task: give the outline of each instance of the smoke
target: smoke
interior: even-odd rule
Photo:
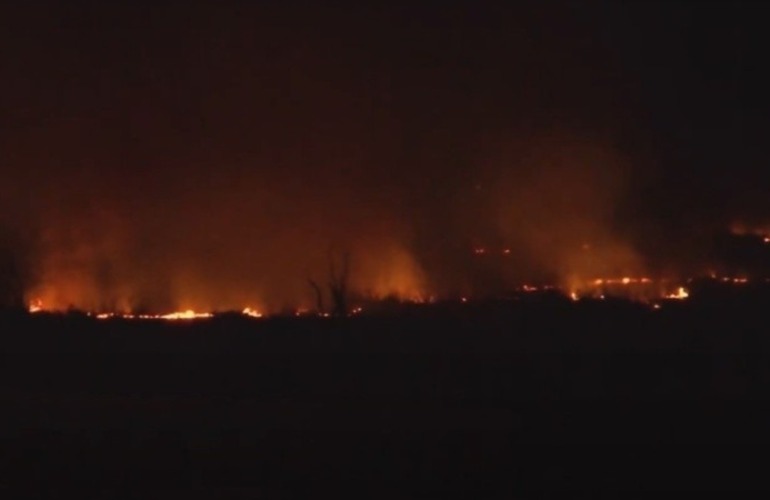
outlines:
[[[562,129],[539,130],[500,141],[489,162],[498,167],[489,188],[500,236],[514,248],[521,263],[513,277],[520,279],[539,279],[570,285],[598,277],[639,275],[643,270],[643,260],[619,231],[618,208],[627,191],[629,167],[610,142],[595,135]]]
[[[81,177],[45,186],[53,194],[38,203],[31,270],[37,281],[27,289],[27,299],[40,298],[47,307],[63,309],[72,306],[92,310],[239,309],[248,306],[274,311],[289,307],[315,305],[307,280],[327,281],[330,252],[352,254],[351,286],[354,293],[375,297],[423,298],[429,295],[467,290],[470,285],[481,294],[535,280],[567,284],[603,276],[640,275],[643,262],[616,230],[615,209],[626,188],[626,168],[620,156],[596,137],[563,131],[533,132],[486,143],[481,156],[471,159],[467,170],[475,175],[475,183],[458,182],[466,175],[449,176],[451,197],[434,201],[419,209],[406,208],[393,201],[422,195],[410,185],[390,184],[386,190],[370,185],[366,175],[356,176],[356,169],[377,173],[377,161],[357,148],[345,149],[350,167],[336,170],[326,151],[288,165],[282,172],[234,167],[186,170],[177,166],[115,189],[113,177]],[[511,257],[482,272],[472,250],[474,243],[510,248]],[[444,229],[449,231],[428,228],[426,221]],[[431,173],[432,164],[421,167]]]
[[[208,183],[182,193],[171,189],[156,199],[145,193],[140,207],[124,199],[107,199],[95,193],[88,207],[68,211],[68,204],[47,208],[44,212],[58,214],[43,221],[36,239],[36,255],[40,256],[32,265],[38,280],[28,291],[28,298],[39,298],[47,307],[61,309],[71,306],[92,310],[147,310],[160,311],[192,308],[200,310],[225,310],[255,307],[270,311],[312,304],[307,278],[328,279],[328,257],[330,250],[350,252],[352,257],[351,284],[355,292],[380,297],[390,295],[411,297],[423,295],[421,271],[400,239],[401,234],[394,225],[384,228],[389,215],[385,207],[363,207],[349,188],[324,185],[298,186],[277,182],[267,183],[250,178],[237,186]]]
[[[648,166],[629,165],[628,151],[617,148],[618,135],[644,147],[646,134],[634,134],[632,124],[643,107],[634,74],[589,15],[570,8],[558,17],[548,8],[481,10],[382,9],[336,10],[324,6],[302,9],[237,5],[180,11],[171,7],[36,8],[0,17],[13,20],[0,33],[10,50],[3,54],[0,93],[6,126],[1,136],[0,229],[11,236],[3,240],[27,299],[41,298],[46,307],[103,310],[239,309],[247,306],[268,311],[315,305],[308,279],[327,281],[330,252],[351,252],[351,288],[361,295],[412,298],[462,292],[494,293],[528,281],[570,283],[599,276],[640,275],[648,266],[646,253],[662,246],[662,237],[634,238],[644,221],[654,228],[669,215],[629,211],[629,206],[677,208],[688,202],[668,193],[669,203],[659,205],[645,198],[634,179]],[[491,249],[483,260],[472,253],[477,246]],[[667,177],[650,175],[651,183],[664,184]]]

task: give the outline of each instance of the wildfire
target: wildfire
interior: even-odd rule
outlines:
[[[624,277],[620,278],[598,278],[593,280],[592,284],[596,286],[607,285],[618,285],[641,284],[647,284],[652,283],[652,279],[647,277],[631,278],[633,277]]]
[[[260,312],[249,307],[247,307],[243,309],[242,314],[249,317],[260,318],[263,316]]]
[[[94,313],[90,312],[84,313],[88,316],[101,320],[105,320],[114,318],[148,320],[166,320],[170,321],[183,320],[194,320],[211,318],[215,315],[209,312],[197,312],[191,309],[179,311],[163,314],[141,314],[127,313],[105,312]],[[42,300],[38,299],[33,299],[28,306],[29,313],[56,312],[56,310],[49,310],[44,307]],[[258,311],[250,307],[246,307],[240,312],[245,316],[256,318],[260,318],[264,315]]]
[[[180,312],[176,312],[160,316],[161,319],[173,320],[186,319],[192,319],[209,318],[213,316],[211,313],[198,313],[192,310],[187,310]]]
[[[520,293],[534,294],[549,291],[559,292],[573,301],[584,299],[600,300],[615,297],[634,301],[648,305],[652,309],[660,309],[665,306],[665,300],[684,300],[690,297],[690,284],[696,282],[697,277],[679,281],[671,279],[645,277],[622,276],[620,277],[595,277],[585,280],[573,280],[569,287],[537,283],[527,283],[519,285],[515,290]],[[207,319],[215,317],[215,312],[202,312],[190,309],[175,312],[152,314],[129,312],[103,311],[83,312],[86,316],[101,320],[118,319],[139,320],[188,321]],[[702,276],[727,285],[742,286],[752,283],[770,283],[770,278],[750,278],[743,276],[720,276],[711,271]],[[64,310],[46,307],[42,298],[34,298],[28,302],[27,308],[30,314],[43,312],[56,313]],[[300,307],[290,313],[298,317],[329,317],[330,313]],[[252,307],[246,307],[239,311],[242,316],[252,318],[263,318],[266,314]],[[480,298],[464,294],[457,299],[462,304],[470,303]],[[431,295],[429,298],[403,299],[404,302],[434,302],[437,298]],[[353,306],[349,311],[349,316],[362,315],[364,310],[359,306]]]
[[[129,314],[101,313],[94,316],[98,319],[106,319],[115,318],[132,319],[155,320],[167,320],[171,321],[180,320],[190,320],[210,318],[213,317],[213,313],[199,313],[192,310],[184,310],[186,311],[181,311],[164,314]]]
[[[27,310],[31,313],[37,313],[43,311],[43,305],[42,300],[38,299],[34,299],[36,300],[31,301]]]
[[[681,300],[685,299],[689,297],[689,294],[687,290],[683,287],[678,287],[675,293],[669,294],[665,296],[665,298],[670,299],[676,299]]]

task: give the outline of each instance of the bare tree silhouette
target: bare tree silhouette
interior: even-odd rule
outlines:
[[[349,309],[349,299],[350,253],[345,251],[338,260],[331,248],[328,255],[329,265],[329,273],[327,285],[331,306],[330,314],[336,317],[343,317],[348,315]],[[313,278],[308,278],[308,283],[313,290],[316,300],[317,311],[321,314],[326,314],[323,288]]]
[[[350,256],[349,252],[342,253],[341,264],[339,271],[335,263],[334,253],[330,252],[329,259],[329,287],[331,295],[333,308],[332,315],[337,316],[346,316],[348,312],[349,277],[350,265]]]
[[[312,278],[308,278],[308,283],[313,289],[315,294],[316,300],[316,305],[318,313],[321,314],[325,313],[325,310],[323,296],[323,292],[321,288]]]

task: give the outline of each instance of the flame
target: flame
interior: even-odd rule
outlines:
[[[176,312],[160,316],[160,318],[170,320],[186,319],[190,319],[207,318],[212,317],[212,313],[197,313],[192,310],[187,310],[180,312]]]
[[[520,292],[528,293],[552,290],[559,291],[575,302],[582,298],[605,299],[605,297],[618,296],[644,303],[653,309],[660,309],[664,303],[661,299],[683,300],[690,297],[690,292],[685,284],[693,282],[694,278],[683,280],[646,277],[623,276],[619,277],[595,277],[583,282],[575,280],[570,288],[554,285],[525,283],[515,289]],[[101,320],[116,318],[143,320],[166,320],[170,321],[206,319],[214,316],[213,312],[200,312],[193,309],[187,309],[163,314],[139,314],[131,312],[113,311],[103,311],[84,312],[88,316]],[[737,286],[752,282],[750,278],[743,276],[719,276],[713,271],[708,271],[704,276],[709,276],[718,282]],[[28,302],[27,308],[30,313],[65,311],[54,307],[49,307],[43,298],[36,297]],[[326,317],[330,314],[299,307],[294,312],[294,316],[313,316]],[[241,315],[252,318],[261,318],[265,315],[255,308],[246,307],[241,310]],[[350,310],[350,316],[361,314],[364,309],[357,305]],[[459,298],[460,303],[470,303],[475,297],[466,295]],[[432,295],[427,298],[420,298],[420,302],[434,302],[437,298]],[[761,278],[755,281],[770,282],[770,278]]]
[[[681,300],[685,299],[689,297],[689,293],[685,288],[680,286],[681,287],[678,287],[675,293],[669,294],[665,296],[665,298],[672,299],[676,299]]]
[[[29,313],[37,313],[43,311],[43,304],[42,300],[38,299],[35,299],[30,302],[28,309]]]
[[[247,307],[243,309],[242,314],[246,316],[257,318],[261,318],[263,316],[260,312],[249,307]]]

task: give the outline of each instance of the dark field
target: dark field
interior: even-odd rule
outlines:
[[[667,302],[658,310],[621,301],[576,302],[545,296],[522,302],[496,302],[406,307],[383,314],[342,319],[278,318],[259,320],[225,316],[191,323],[100,321],[77,315],[3,315],[2,320],[2,486],[63,496],[69,490],[101,498],[135,495],[144,498],[267,498],[348,493],[378,498],[418,498],[458,494],[474,498],[529,498],[552,491],[766,490],[764,449],[770,440],[770,414],[766,407],[770,377],[767,298],[759,292]]]

